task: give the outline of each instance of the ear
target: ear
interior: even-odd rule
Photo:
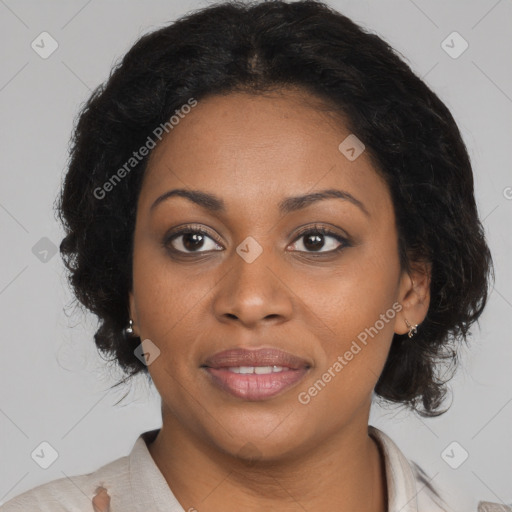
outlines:
[[[395,323],[395,333],[400,334],[405,334],[409,332],[409,328],[406,323],[405,318],[412,325],[420,325],[426,317],[430,302],[431,262],[413,262],[411,270],[403,272],[400,281],[398,302],[402,305],[402,309],[397,315],[397,319]]]

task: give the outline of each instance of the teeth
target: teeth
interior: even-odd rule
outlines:
[[[260,366],[256,367],[244,366],[239,367],[229,367],[228,370],[234,373],[245,374],[267,374],[281,372],[284,370],[284,367],[278,366]]]
[[[272,367],[268,366],[264,367],[255,367],[254,369],[254,373],[257,374],[267,374],[272,373],[273,369]]]

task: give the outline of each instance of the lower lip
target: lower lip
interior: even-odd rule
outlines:
[[[207,368],[204,369],[211,375],[213,383],[218,387],[236,397],[251,401],[264,400],[273,397],[298,383],[304,376],[307,372],[307,368],[297,369],[290,369],[268,374],[241,374],[232,372],[225,368]]]

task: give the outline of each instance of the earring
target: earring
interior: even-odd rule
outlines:
[[[418,323],[413,326],[410,324],[408,320],[404,318],[406,324],[409,329],[408,336],[410,338],[412,338],[417,332]]]
[[[128,327],[125,328],[125,334],[129,336],[132,336],[134,332],[133,329],[133,322],[130,318]]]

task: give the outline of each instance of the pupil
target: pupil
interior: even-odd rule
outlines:
[[[202,246],[204,242],[202,234],[198,233],[185,233],[183,236],[183,243],[184,247],[188,250],[193,250]]]
[[[305,246],[309,249],[316,250],[322,247],[323,245],[323,235],[317,234],[313,234],[315,235],[309,235],[306,237],[306,241]],[[314,242],[310,245],[309,241],[314,239]]]

